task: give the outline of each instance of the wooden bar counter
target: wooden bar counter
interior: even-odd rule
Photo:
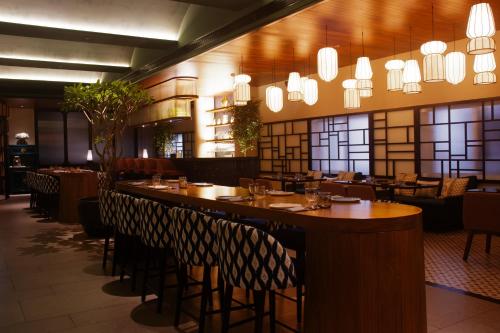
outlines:
[[[215,200],[217,196],[230,195],[248,195],[247,189],[221,186],[203,187],[190,186],[186,189],[155,190],[145,185],[133,185],[129,182],[117,182],[117,190],[138,196],[176,203],[182,203],[249,216],[266,218],[300,226],[306,229],[306,287],[304,328],[306,333],[354,332],[401,333],[422,333],[427,331],[424,277],[423,244],[421,218],[421,210],[416,207],[398,204],[363,201],[349,204],[333,204],[330,208],[296,213],[267,208],[270,203],[282,202],[306,204],[305,196],[299,195],[280,197],[267,196],[252,202],[232,202]]]

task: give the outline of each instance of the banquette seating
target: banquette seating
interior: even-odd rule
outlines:
[[[172,178],[185,175],[181,171],[177,169],[171,160],[162,158],[121,158],[117,160],[117,170],[121,179],[133,179],[149,177],[156,174],[160,174],[164,178]]]

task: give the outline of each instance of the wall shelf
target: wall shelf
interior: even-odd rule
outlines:
[[[208,125],[205,126],[208,127],[216,128],[229,126],[233,123],[226,123],[222,124]]]
[[[234,139],[213,139],[209,140],[206,140],[206,142],[217,142],[215,143],[220,142],[218,143],[227,142],[234,142]]]
[[[233,107],[231,104],[230,106],[217,108],[209,110],[205,111],[207,112],[212,113],[222,112],[226,112],[230,111]]]

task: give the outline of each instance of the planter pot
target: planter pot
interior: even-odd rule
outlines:
[[[80,199],[78,207],[79,217],[79,221],[82,226],[87,234],[91,237],[103,237],[106,233],[106,228],[102,224],[100,218],[98,197],[89,197]]]

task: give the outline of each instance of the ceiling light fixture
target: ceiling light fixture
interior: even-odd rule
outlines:
[[[396,40],[394,36],[394,45],[393,49],[394,59],[390,60],[386,62],[385,67],[388,70],[387,75],[387,91],[403,91],[403,82],[402,77],[403,75],[404,61],[396,58]]]
[[[271,111],[276,113],[281,111],[283,107],[283,90],[280,88],[275,84],[272,85],[266,88],[266,105]],[[274,59],[272,73],[273,77],[273,81],[276,82],[275,70],[276,64]]]
[[[328,28],[329,27],[325,26],[325,47],[319,50],[317,56],[317,64],[318,74],[320,78],[324,81],[329,82],[336,78],[338,74],[338,56],[337,51],[333,48],[328,46]]]
[[[495,58],[493,53],[487,53],[485,54],[481,54],[475,55],[473,69],[476,74],[474,77],[474,85],[483,85],[496,83],[496,76],[493,72],[496,68]]]
[[[453,51],[449,53],[445,56],[445,67],[446,81],[450,83],[455,85],[460,83],[465,79],[466,71],[466,55],[462,52],[456,51],[455,31],[455,27],[453,27]]]
[[[351,42],[349,45],[349,59],[351,75],[351,79],[344,80],[342,83],[344,89],[344,108],[349,109],[355,109],[360,108],[360,94],[357,88],[357,83],[355,79],[352,79],[352,65],[351,60],[352,62],[351,51]]]
[[[290,101],[299,101],[302,99],[300,91],[301,90],[300,79],[300,75],[299,73],[295,71],[295,66],[294,49],[292,49],[292,72],[289,73],[287,87],[287,91],[290,93],[295,93],[293,94],[289,94],[288,96]],[[292,99],[289,98],[292,97]]]
[[[405,61],[405,65],[403,71],[403,92],[406,94],[416,94],[422,92],[422,88],[420,84],[421,78],[420,70],[419,66],[418,61],[412,58],[412,29],[410,26],[410,59]]]
[[[80,83],[94,83],[101,79],[102,73],[100,72],[79,71],[73,70],[52,69],[32,68],[13,66],[0,66],[0,79],[27,80],[59,82]]]
[[[308,77],[306,77],[306,79],[303,84],[303,100],[307,105],[311,106],[315,104],[318,100],[318,84],[316,80]],[[308,65],[308,71],[310,74],[310,56],[309,54]]]
[[[372,95],[373,84],[371,78],[372,80],[373,72],[371,66],[369,57],[365,57],[364,44],[364,34],[362,31],[362,56],[357,59],[356,69],[355,72],[355,77],[357,81],[357,88],[359,92],[361,98],[371,97]]]
[[[443,53],[446,51],[447,47],[446,43],[434,39],[435,34],[434,23],[434,6],[432,3],[432,40],[421,45],[420,51],[424,55],[423,64],[423,82],[440,82],[445,80],[445,69],[444,58]]]
[[[472,6],[469,15],[466,33],[467,37],[470,39],[467,45],[467,52],[474,55],[494,52],[496,49],[496,45],[493,37],[496,31],[494,19],[491,7],[488,3],[479,3]]]
[[[240,74],[236,75],[234,79],[233,96],[234,101],[234,105],[239,106],[243,106],[247,104],[247,102],[251,100],[251,91],[249,83],[251,81],[251,77],[247,74],[243,74],[243,57],[241,57],[240,68]]]

